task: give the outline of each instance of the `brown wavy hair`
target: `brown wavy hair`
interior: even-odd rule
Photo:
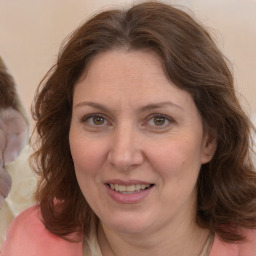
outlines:
[[[254,228],[256,223],[256,175],[253,171],[253,167],[251,159],[251,132],[254,128],[241,107],[235,92],[232,75],[227,61],[216,45],[206,29],[186,12],[168,5],[157,2],[149,2],[136,5],[126,10],[108,10],[96,15],[86,22],[72,34],[61,49],[56,63],[44,78],[37,91],[32,112],[36,122],[37,140],[37,148],[33,156],[34,162],[34,168],[41,178],[36,195],[40,205],[46,228],[53,233],[65,238],[72,232],[78,232],[87,238],[90,223],[94,214],[89,206],[80,190],[75,174],[74,167],[70,151],[68,137],[72,112],[72,101],[74,87],[79,78],[94,56],[102,52],[116,49],[135,50],[147,50],[157,53],[160,57],[167,76],[176,86],[190,93],[201,115],[205,127],[210,130],[217,140],[217,150],[211,162],[202,166],[198,179],[197,222],[200,226],[206,227],[228,242],[243,240],[243,234],[239,231],[241,227]]]

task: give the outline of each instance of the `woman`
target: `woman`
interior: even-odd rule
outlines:
[[[34,155],[37,164],[35,168],[41,179],[37,192],[38,205],[24,212],[13,222],[2,255],[157,255],[204,255],[256,255],[256,199],[256,178],[250,158],[250,122],[242,110],[235,94],[232,76],[224,58],[205,29],[183,11],[160,3],[143,3],[125,11],[115,10],[100,13],[76,30],[61,52],[55,66],[46,77],[36,96],[34,110],[34,116],[40,144]]]

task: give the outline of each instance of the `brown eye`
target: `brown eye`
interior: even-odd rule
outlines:
[[[93,114],[86,116],[82,118],[82,122],[84,125],[88,125],[92,127],[97,127],[95,126],[102,127],[106,125],[108,125],[108,122],[104,116],[96,114]]]
[[[165,124],[166,120],[166,118],[164,117],[155,117],[153,120],[154,124],[157,126],[163,126]]]
[[[95,116],[91,118],[93,119],[92,120],[93,124],[99,126],[104,124],[105,120],[103,117],[99,116]]]
[[[162,129],[160,128],[166,128],[170,126],[175,121],[170,117],[165,115],[159,114],[152,114],[149,118],[146,124],[150,126],[149,127],[157,129],[156,128]]]

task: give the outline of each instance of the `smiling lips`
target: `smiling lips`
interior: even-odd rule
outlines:
[[[150,194],[153,190],[155,184],[152,184],[152,183],[139,180],[130,180],[126,181],[119,179],[113,179],[105,182],[105,184],[108,194],[112,199],[118,203],[125,204],[133,204],[138,203],[140,202]]]
[[[112,190],[116,190],[114,191],[124,194],[129,194],[139,192],[144,190],[150,187],[152,185],[148,184],[149,185],[141,184],[129,185],[125,186],[127,185],[113,184],[108,184]]]

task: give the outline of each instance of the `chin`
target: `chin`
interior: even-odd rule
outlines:
[[[142,233],[149,229],[152,225],[153,223],[152,219],[145,217],[147,216],[142,215],[138,216],[134,216],[133,214],[129,214],[128,216],[123,216],[113,217],[112,215],[112,220],[110,223],[110,217],[107,222],[103,222],[109,228],[118,232],[123,233],[131,234]]]

